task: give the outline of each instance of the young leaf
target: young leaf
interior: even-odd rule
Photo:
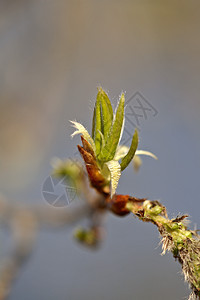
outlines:
[[[149,156],[157,160],[158,160],[157,156],[155,155],[151,152],[143,150],[137,150],[136,153],[136,155],[142,155]]]
[[[94,138],[96,150],[96,155],[98,155],[100,153],[101,149],[101,141],[102,143],[101,135],[100,133],[102,128],[101,119],[101,97],[99,92],[97,95],[97,97],[95,107],[95,114],[94,131]]]
[[[100,130],[99,132],[101,137],[101,142],[103,148],[105,145],[105,141],[104,136]]]
[[[125,145],[119,145],[116,151],[116,153],[114,157],[114,160],[118,161],[124,157],[128,152],[130,147],[129,147]]]
[[[115,193],[120,177],[121,173],[121,169],[120,164],[116,161],[110,161],[106,163],[107,166],[110,172],[111,182],[111,199],[112,197]]]
[[[92,137],[94,141],[95,135],[95,129],[96,119],[95,121],[96,117],[96,108],[94,107],[93,117],[92,126]]]
[[[79,123],[74,121],[70,121],[73,125],[73,126],[76,130],[71,136],[73,137],[78,134],[82,134],[86,141],[89,142],[92,147],[95,153],[95,146],[94,141],[91,136],[90,136],[88,132],[83,125]]]
[[[113,111],[112,106],[108,97],[108,96],[102,88],[99,88],[99,92],[98,93],[101,100],[101,104],[102,114],[101,113],[102,121],[102,132],[104,136],[105,141],[106,141],[111,127],[112,126],[113,116]]]
[[[132,142],[129,150],[127,154],[123,157],[120,166],[121,164],[121,171],[123,171],[129,164],[133,158],[135,154],[138,144],[138,133],[137,129],[136,129],[132,139]]]
[[[140,155],[144,155],[149,156],[157,160],[158,159],[157,156],[152,153],[148,151],[142,150],[136,150],[133,160],[133,166],[135,171],[137,172],[142,164],[142,158],[141,160]]]
[[[102,148],[101,152],[98,157],[99,160],[104,162],[112,160],[114,158],[115,154],[119,141],[124,120],[124,103],[125,101],[124,94],[122,94],[120,99],[115,117],[112,127],[110,129],[106,142],[105,146]]]

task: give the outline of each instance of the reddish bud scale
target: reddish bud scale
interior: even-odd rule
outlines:
[[[80,153],[85,162],[86,165],[91,165],[95,167],[96,168],[98,168],[96,160],[93,156],[82,147],[79,145],[77,146]]]
[[[100,193],[107,194],[109,193],[109,191],[106,180],[101,173],[101,172],[97,164],[96,158],[93,150],[88,142],[82,137],[81,137],[83,145],[83,147],[82,147],[79,145],[77,146],[80,153],[85,163],[89,179],[92,186],[97,189]]]
[[[113,213],[119,216],[124,216],[130,213],[130,211],[126,208],[126,204],[128,203],[130,196],[128,195],[114,195],[112,198],[108,197],[107,200],[106,199],[109,208]]]
[[[104,187],[106,183],[105,179],[102,175],[98,168],[95,168],[95,166],[87,164],[86,163],[86,167],[90,181],[93,187],[95,187],[99,192],[103,192],[103,187]]]
[[[82,135],[81,137],[82,143],[84,150],[86,150],[88,152],[95,158],[95,154],[93,148],[92,150],[92,146],[87,142],[87,139],[86,141]]]

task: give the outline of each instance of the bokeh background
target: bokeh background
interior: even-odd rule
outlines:
[[[102,85],[108,92],[113,104],[116,105],[120,93],[125,90],[127,99],[138,91],[156,108],[158,114],[141,120],[140,133],[140,148],[152,151],[159,157],[158,161],[144,157],[144,163],[139,173],[135,174],[130,166],[122,175],[118,192],[151,199],[159,199],[167,206],[170,216],[174,217],[179,213],[189,213],[192,227],[200,227],[199,211],[200,207],[199,184],[200,162],[200,57],[200,20],[199,16],[200,4],[199,0],[171,0],[167,1],[155,0],[96,1],[92,0],[78,1],[56,0],[0,0],[0,191],[10,201],[17,200],[21,202],[46,204],[41,195],[42,184],[51,171],[50,160],[55,156],[62,158],[73,157],[79,138],[70,139],[72,131],[68,120],[75,119],[82,122],[90,131],[91,127],[91,114],[98,85]],[[59,299],[82,300],[87,299],[104,300],[185,299],[190,292],[181,275],[181,269],[169,253],[162,258],[159,243],[158,233],[152,225],[140,222],[131,216],[121,219],[109,214],[106,221],[107,238],[99,251],[92,251],[82,248],[73,241],[71,228],[59,231],[42,231],[33,255],[22,271],[11,292],[11,300]],[[9,238],[1,232],[0,240],[1,246],[0,254],[6,254],[3,246]]]

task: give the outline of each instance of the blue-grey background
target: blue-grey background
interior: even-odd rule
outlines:
[[[84,1],[50,0],[0,0],[0,191],[11,201],[46,204],[41,195],[42,184],[51,171],[50,162],[52,157],[72,157],[80,137],[70,138],[72,131],[68,120],[75,119],[81,122],[91,131],[91,116],[98,85],[102,85],[108,92],[113,104],[116,105],[120,93],[125,90],[127,98],[137,91],[141,92],[158,111],[157,116],[141,120],[140,141],[140,148],[152,151],[159,157],[158,161],[144,157],[144,163],[139,173],[135,174],[130,166],[122,175],[118,192],[151,199],[159,199],[167,206],[170,216],[174,217],[179,213],[189,213],[192,227],[200,227],[199,211],[200,207],[199,182],[200,164],[200,58],[200,20],[199,16],[200,4],[198,0],[141,1],[133,0],[102,1],[88,0]],[[181,275],[180,268],[169,253],[162,258],[157,229],[150,224],[143,224],[131,216],[121,219],[109,214],[106,221],[107,234],[106,239],[100,250],[95,252],[82,248],[72,240],[72,228],[55,231],[42,231],[33,255],[23,269],[12,291],[11,300],[60,299],[80,300],[89,299],[141,300],[146,299],[186,299],[189,291]],[[8,243],[8,237],[1,232],[0,241],[1,246],[0,255],[6,255],[4,244]]]

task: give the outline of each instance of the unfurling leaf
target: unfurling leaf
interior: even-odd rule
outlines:
[[[83,125],[75,121],[70,121],[73,125],[73,126],[76,130],[71,136],[73,137],[78,134],[82,134],[86,141],[91,145],[94,152],[95,152],[95,146],[94,142],[92,138],[89,134],[88,132]]]
[[[135,154],[133,158],[133,166],[135,171],[138,171],[141,165],[142,165],[142,161],[140,157],[140,155],[144,155],[149,156],[157,160],[158,159],[156,155],[155,155],[151,152],[143,150],[136,150]],[[115,155],[114,160],[118,161],[124,157],[128,152],[129,151],[129,147],[124,145],[120,145],[117,150]]]
[[[136,150],[136,152],[133,159],[133,165],[134,169],[136,172],[139,171],[140,168],[142,164],[142,158],[141,160],[140,155],[143,155],[151,157],[157,160],[158,159],[157,156],[152,153],[148,151],[140,150]]]
[[[93,130],[92,130],[94,135],[94,139],[96,150],[96,155],[98,155],[100,153],[102,144],[101,131],[102,127],[101,120],[101,101],[99,93],[98,92],[95,107],[95,117],[93,119]]]
[[[104,136],[101,131],[100,133],[99,131],[101,138],[101,146],[104,147],[105,145],[105,141]]]
[[[135,154],[138,144],[138,132],[136,128],[134,135],[133,136],[133,137],[131,145],[129,150],[127,154],[123,157],[120,166],[121,164],[121,171],[123,171],[129,164],[133,158]]]
[[[111,199],[112,197],[115,193],[120,177],[121,173],[121,169],[120,164],[116,161],[110,161],[106,163],[107,166],[110,172],[111,189]]]
[[[110,129],[107,140],[106,139],[105,147],[102,148],[101,152],[98,157],[99,160],[102,161],[106,162],[111,160],[114,158],[119,141],[121,134],[122,129],[124,121],[124,105],[125,99],[124,94],[122,94],[120,99],[113,124],[111,128]]]
[[[110,129],[112,125],[113,119],[113,111],[112,106],[107,94],[103,90],[102,88],[99,88],[97,97],[99,97],[101,105],[101,109],[102,125],[102,133],[104,137],[104,140],[107,141],[108,136]]]
[[[134,167],[138,169],[141,162],[141,160],[138,155],[147,155],[157,159],[155,155],[150,152],[141,150],[137,150],[138,142],[138,133],[136,129],[130,147],[123,145],[119,145],[120,140],[123,133],[124,119],[124,110],[125,98],[123,92],[121,96],[114,117],[111,103],[105,91],[100,87],[98,90],[93,116],[92,133],[92,138],[84,126],[77,122],[71,121],[76,130],[72,135],[73,136],[77,134],[83,134],[81,136],[83,147],[78,146],[79,152],[84,160],[90,182],[93,187],[99,192],[107,195],[111,193],[111,197],[113,196],[116,190],[121,173],[129,164],[133,159]]]
[[[137,150],[136,153],[136,155],[142,155],[149,156],[157,160],[158,159],[156,155],[155,155],[151,152],[143,150]]]
[[[94,141],[95,137],[95,129],[96,119],[95,121],[96,117],[96,107],[94,106],[93,116],[92,125],[92,138]]]
[[[128,152],[129,151],[129,147],[125,145],[119,145],[116,151],[116,153],[114,159],[114,160],[118,161],[124,157]]]

